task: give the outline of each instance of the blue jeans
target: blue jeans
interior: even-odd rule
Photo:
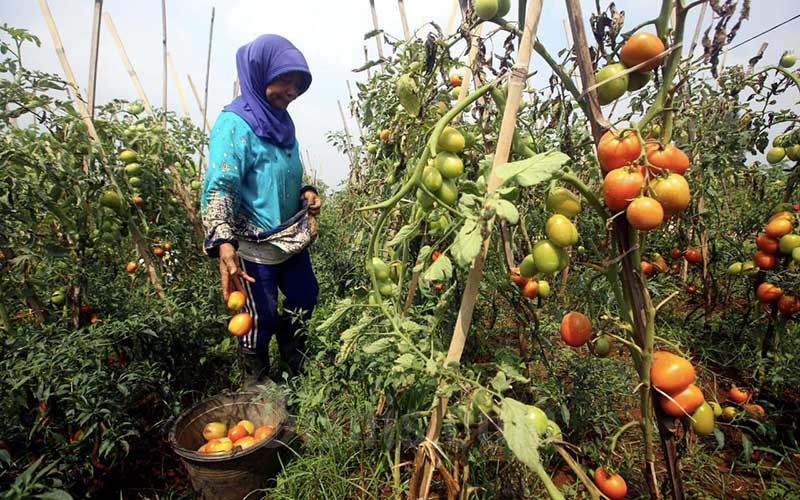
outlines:
[[[282,360],[287,363],[292,371],[297,373],[301,367],[306,335],[304,328],[305,323],[310,317],[317,300],[318,292],[318,284],[312,269],[308,250],[306,249],[282,263],[273,265],[260,264],[241,259],[242,265],[246,272],[255,279],[255,283],[243,282],[247,297],[245,309],[253,317],[253,326],[249,333],[238,338],[242,348],[259,356],[266,364],[266,373],[269,369],[268,348],[272,335],[276,335]],[[282,312],[278,313],[278,289],[285,295]]]

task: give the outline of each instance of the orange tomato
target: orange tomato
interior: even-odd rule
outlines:
[[[143,199],[139,196],[133,196],[132,198],[132,202],[137,206],[139,206],[143,204]]]
[[[778,309],[783,315],[789,316],[799,311],[800,311],[800,300],[793,296],[789,295],[784,295],[779,298],[778,303]]]
[[[659,400],[660,405],[663,411],[670,416],[678,417],[686,415],[691,415],[704,401],[704,397],[701,390],[694,384],[690,384],[686,389],[678,393],[670,394],[672,400],[662,395]]]
[[[764,252],[771,254],[777,254],[779,249],[779,240],[775,238],[770,237],[765,233],[759,233],[756,239],[756,245],[758,249]]]
[[[249,313],[243,312],[233,316],[229,322],[228,327],[228,332],[235,336],[242,336],[246,334],[251,330],[252,324],[252,318]]]
[[[685,260],[691,263],[700,263],[702,260],[702,255],[700,250],[694,247],[690,247],[685,251],[684,256]]]
[[[245,428],[248,434],[253,434],[254,430],[255,432],[255,427],[252,421],[244,419],[245,420],[241,420],[235,424]]]
[[[391,133],[389,129],[384,129],[380,131],[379,135],[379,139],[384,142],[388,144],[390,137],[390,133]]]
[[[595,471],[594,476],[594,480],[598,488],[604,495],[613,500],[621,500],[627,495],[627,485],[623,478],[618,474],[608,475],[602,467],[598,467]]]
[[[227,425],[221,422],[208,422],[205,426],[202,432],[204,438],[208,441],[215,439],[220,438],[225,436],[227,432]]]
[[[590,321],[586,316],[581,313],[576,311],[571,311],[562,318],[560,329],[561,338],[564,342],[573,347],[579,347],[587,342],[592,331],[592,326]]]
[[[763,303],[769,303],[776,302],[782,297],[784,293],[782,289],[778,287],[771,283],[765,282],[760,284],[757,288],[756,292],[756,296],[757,300]]]
[[[733,386],[730,389],[728,393],[728,398],[732,401],[736,403],[744,403],[749,400],[750,396],[750,391]]]
[[[597,147],[597,154],[598,160],[604,172],[608,172],[634,162],[639,158],[641,151],[640,142],[636,133],[632,130],[624,130],[621,132],[609,130],[601,137]]]
[[[649,143],[645,145],[645,151],[647,159],[656,173],[666,170],[671,171],[682,176],[689,167],[689,158],[683,151],[671,144],[664,146],[657,143]]]
[[[524,286],[522,290],[522,295],[528,298],[533,299],[537,298],[538,294],[539,286],[537,280],[528,280]]]
[[[257,441],[253,436],[245,436],[233,442],[233,447],[239,447],[243,450],[247,449],[255,445]]]
[[[688,183],[684,177],[675,173],[671,173],[665,178],[661,178],[657,179],[650,184],[654,198],[662,205],[665,215],[668,216],[681,212],[687,208],[691,199],[690,189]]]
[[[137,268],[138,267],[136,262],[131,261],[127,263],[126,268],[126,272],[131,273],[135,272]]]
[[[766,225],[765,231],[767,235],[773,238],[778,239],[786,234],[790,233],[793,227],[791,220],[785,217],[775,217]]]
[[[229,429],[227,433],[227,437],[234,443],[240,439],[247,436],[249,434],[247,430],[244,426],[240,425],[235,425]]]
[[[231,292],[228,299],[227,304],[228,309],[232,311],[240,311],[245,306],[246,302],[246,297],[244,293],[237,290],[238,291]]]
[[[653,34],[645,32],[637,32],[628,39],[624,45],[620,53],[620,59],[629,67],[635,66],[651,59],[657,56],[665,51],[665,46],[659,37]],[[663,56],[653,60],[637,70],[643,73],[654,69],[660,65],[663,60]]]
[[[660,203],[653,198],[645,196],[640,196],[631,202],[626,211],[626,217],[631,226],[641,231],[648,231],[661,225],[664,218],[664,211]]]
[[[265,439],[271,435],[274,431],[274,427],[269,425],[265,425],[256,429],[253,435],[257,441]]]
[[[641,271],[644,275],[649,276],[654,273],[654,265],[649,262],[645,260],[642,260],[640,266]]]
[[[763,407],[757,404],[743,404],[742,407],[748,415],[752,417],[757,419],[765,417],[766,413]]]
[[[441,252],[437,250],[436,250],[432,253],[431,258],[432,262],[434,262],[441,256]]]
[[[602,188],[604,200],[609,209],[615,212],[623,210],[630,204],[630,200],[636,197],[641,193],[641,189],[644,182],[644,177],[634,168],[619,168],[608,173],[604,179]]]
[[[664,259],[661,255],[657,254],[656,255],[653,261],[653,265],[656,272],[668,272],[668,267]]]
[[[754,264],[758,267],[762,269],[769,270],[774,268],[777,264],[777,258],[776,256],[759,250],[754,253],[753,260]]]
[[[695,371],[692,365],[688,360],[667,351],[655,351],[653,355],[650,373],[651,380],[651,384],[655,387],[669,394],[677,393],[686,389],[695,380]]]
[[[165,251],[163,248],[159,247],[155,247],[153,250],[153,254],[158,257],[160,257],[164,256],[165,252]]]
[[[451,86],[452,87],[458,87],[462,85],[462,78],[459,74],[454,72],[449,75],[449,82]]]

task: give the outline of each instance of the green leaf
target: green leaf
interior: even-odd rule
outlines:
[[[425,265],[425,264],[429,259],[433,251],[432,246],[426,245],[420,249],[415,266],[412,270],[412,272],[421,272]]]
[[[393,342],[391,338],[383,337],[364,347],[363,351],[368,354],[376,354],[386,349],[391,346]]]
[[[742,442],[743,452],[744,458],[746,463],[750,463],[753,451],[753,446],[751,441],[744,435],[742,435]]]
[[[508,201],[507,200],[499,199],[495,204],[496,215],[501,218],[505,220],[512,225],[516,225],[519,220],[519,213],[515,205]]]
[[[352,306],[352,300],[348,298],[341,301],[338,305],[336,309],[327,319],[317,326],[317,331],[324,331],[328,329],[342,317],[345,315]]]
[[[498,371],[494,378],[490,382],[491,385],[497,392],[502,393],[509,389],[511,385],[508,381],[506,375],[503,371]]]
[[[538,450],[541,441],[539,436],[527,416],[528,406],[511,398],[504,398],[501,403],[501,417],[503,421],[503,434],[510,449],[521,462],[533,469],[541,463]]]
[[[459,267],[464,267],[470,264],[480,251],[482,240],[480,226],[473,220],[467,219],[455,238],[450,251]]]
[[[419,227],[418,223],[411,223],[401,227],[396,234],[392,240],[387,243],[387,246],[391,247],[402,243],[416,237],[419,232]]]
[[[36,498],[46,500],[72,500],[73,498],[69,493],[63,490],[55,489],[50,491],[36,495]]]
[[[570,159],[566,154],[555,151],[551,151],[546,153],[538,154],[530,158],[505,164],[496,168],[496,175],[506,183],[512,181],[524,187],[532,186],[548,180]]]
[[[443,281],[448,281],[452,276],[452,264],[449,258],[443,254],[435,261],[429,267],[422,276],[424,280],[428,282]]]
[[[717,449],[722,449],[724,446],[725,440],[724,433],[718,428],[720,427],[715,426],[713,430],[714,435],[717,442]]]

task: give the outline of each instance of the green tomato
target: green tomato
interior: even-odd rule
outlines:
[[[442,201],[448,205],[453,206],[455,205],[458,199],[458,190],[453,179],[447,178],[442,180],[442,184],[440,188],[436,194]]]
[[[609,337],[605,336],[600,336],[594,344],[594,354],[598,357],[605,358],[610,354],[611,348],[611,342]]]
[[[130,186],[133,187],[140,187],[142,184],[142,179],[138,177],[130,177],[128,180]]]
[[[394,286],[392,282],[388,279],[378,283],[378,289],[380,294],[384,296],[391,296],[394,290]]]
[[[465,146],[465,137],[455,128],[447,126],[439,137],[437,142],[437,146],[440,150],[455,153],[461,152]]]
[[[120,197],[117,192],[113,191],[105,191],[100,197],[99,202],[101,206],[108,208],[116,212],[120,211],[122,207],[122,202]]]
[[[790,51],[785,51],[782,56],[779,62],[779,65],[784,68],[791,68],[796,63],[797,59],[796,55]]]
[[[793,249],[792,254],[792,258],[795,263],[800,263],[800,247]]]
[[[577,230],[572,222],[566,216],[559,214],[554,214],[547,221],[545,230],[548,238],[559,247],[567,247],[576,243],[578,238]]]
[[[800,235],[796,234],[786,234],[780,238],[779,243],[779,249],[781,253],[788,254],[792,254],[794,249],[800,247]]]
[[[129,163],[136,161],[137,157],[137,153],[134,151],[129,149],[122,151],[119,155],[119,159],[126,164]]]
[[[378,149],[378,147],[376,144],[372,143],[367,145],[367,151],[369,154],[373,154],[377,153]]]
[[[370,290],[368,297],[368,301],[369,305],[377,306],[380,304],[380,300],[379,295],[375,293],[377,292],[371,291]]]
[[[425,211],[431,210],[433,208],[435,200],[422,190],[417,188],[416,195],[416,200]]]
[[[493,399],[490,393],[487,389],[483,388],[479,388],[474,394],[473,399],[473,406],[475,410],[477,410],[478,414],[483,413],[489,413],[492,409],[493,403]]]
[[[131,177],[135,177],[141,175],[142,171],[142,166],[138,163],[134,162],[125,166],[124,171],[125,169],[125,174]]]
[[[715,417],[714,410],[707,402],[703,402],[695,411],[692,415],[691,429],[697,434],[701,436],[705,436],[709,435],[713,432]]]
[[[743,274],[750,275],[757,274],[758,270],[755,266],[753,261],[751,260],[747,260],[749,261],[744,261],[742,264],[742,270]]]
[[[51,295],[50,299],[52,304],[57,305],[63,305],[66,300],[66,293],[62,290],[55,290]]]
[[[741,274],[743,270],[743,263],[741,262],[735,262],[730,265],[727,270],[727,274],[737,275]]]
[[[434,164],[444,178],[450,179],[458,177],[464,173],[464,166],[462,161],[456,154],[446,151],[442,151],[437,154]]]
[[[651,77],[651,72],[644,73],[640,73],[636,71],[628,74],[629,82],[627,87],[627,91],[635,91],[640,89],[646,85],[649,81]]]
[[[378,281],[384,281],[390,278],[390,272],[389,267],[383,260],[378,257],[372,257],[371,267]]]
[[[766,158],[769,163],[773,164],[777,163],[783,159],[785,155],[785,149],[782,147],[772,147],[767,153]]]
[[[551,420],[548,420],[546,424],[546,438],[562,439],[562,432],[558,424]]]
[[[191,188],[197,190],[201,188],[202,187],[202,183],[201,182],[197,180],[193,180],[190,184]]]
[[[487,21],[493,19],[497,14],[499,6],[497,0],[475,0],[474,5],[474,9],[477,16],[482,20]]]
[[[530,425],[540,436],[544,437],[547,430],[547,426],[548,418],[544,411],[537,407],[536,406],[528,405],[528,410],[526,416]]]
[[[546,206],[548,211],[568,217],[574,217],[581,212],[581,206],[580,199],[570,191],[562,187],[557,187],[550,191],[546,200]]]
[[[539,280],[538,283],[538,296],[542,298],[545,298],[549,296],[551,292],[551,290],[550,286],[548,282],[544,280]]]
[[[422,180],[423,185],[430,191],[435,192],[439,190],[442,184],[442,176],[438,169],[434,168],[435,167],[426,166],[423,171]]]
[[[528,254],[519,265],[520,275],[524,277],[529,278],[535,275],[537,271],[535,260],[533,254]]]
[[[627,69],[623,63],[614,63],[606,66],[599,71],[596,76],[596,81],[599,82],[612,78],[614,79],[602,84],[596,89],[598,94],[599,100],[601,105],[606,105],[614,101],[623,95],[627,90],[629,82],[629,75],[617,76]]]
[[[537,269],[541,272],[547,274],[556,272],[561,269],[566,252],[549,240],[541,240],[534,244],[532,255]]]
[[[503,17],[509,13],[511,6],[511,0],[497,0],[498,7],[496,14],[497,17]]]
[[[800,144],[796,144],[784,148],[787,156],[790,160],[795,161],[800,160]]]

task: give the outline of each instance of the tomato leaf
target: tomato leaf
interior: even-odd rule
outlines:
[[[453,270],[451,260],[444,254],[439,256],[437,260],[433,262],[423,275],[423,279],[428,282],[449,281],[452,276],[452,272]]]
[[[503,434],[510,449],[519,460],[532,469],[540,463],[538,448],[540,444],[540,438],[527,416],[528,408],[525,404],[510,398],[504,398],[501,403],[501,417],[503,421]]]
[[[713,430],[713,432],[717,442],[717,449],[722,449],[724,446],[725,440],[724,433],[718,428],[720,427],[715,426]]]
[[[392,338],[384,337],[377,340],[363,348],[363,351],[368,354],[375,354],[383,351],[391,346],[393,342]]]
[[[329,328],[346,314],[352,306],[352,302],[350,298],[342,300],[338,305],[336,309],[327,319],[317,326],[317,331],[325,331],[329,329]]]
[[[511,388],[511,385],[508,381],[506,375],[503,371],[498,371],[494,378],[490,382],[491,385],[497,392],[502,393]]]
[[[741,439],[743,449],[742,454],[743,452],[744,458],[746,463],[750,463],[753,451],[753,446],[751,441],[744,435],[742,435],[742,441]]]
[[[496,168],[496,175],[505,183],[512,181],[524,187],[532,186],[548,180],[569,160],[569,157],[563,153],[555,151],[551,151],[546,153],[538,154],[530,158],[514,162],[504,164]]]
[[[503,199],[498,199],[494,205],[496,211],[496,215],[501,218],[505,220],[512,225],[516,225],[519,220],[519,213],[516,207],[512,203],[508,201]]]
[[[395,246],[416,237],[419,232],[419,228],[418,223],[412,223],[403,226],[399,229],[397,233],[392,240],[386,244],[390,247]]]
[[[433,251],[431,246],[425,245],[420,249],[415,266],[412,270],[412,272],[421,272],[425,264],[429,259]]]
[[[467,219],[454,240],[450,251],[459,267],[466,267],[478,254],[480,250],[482,241],[480,226],[473,220]]]

